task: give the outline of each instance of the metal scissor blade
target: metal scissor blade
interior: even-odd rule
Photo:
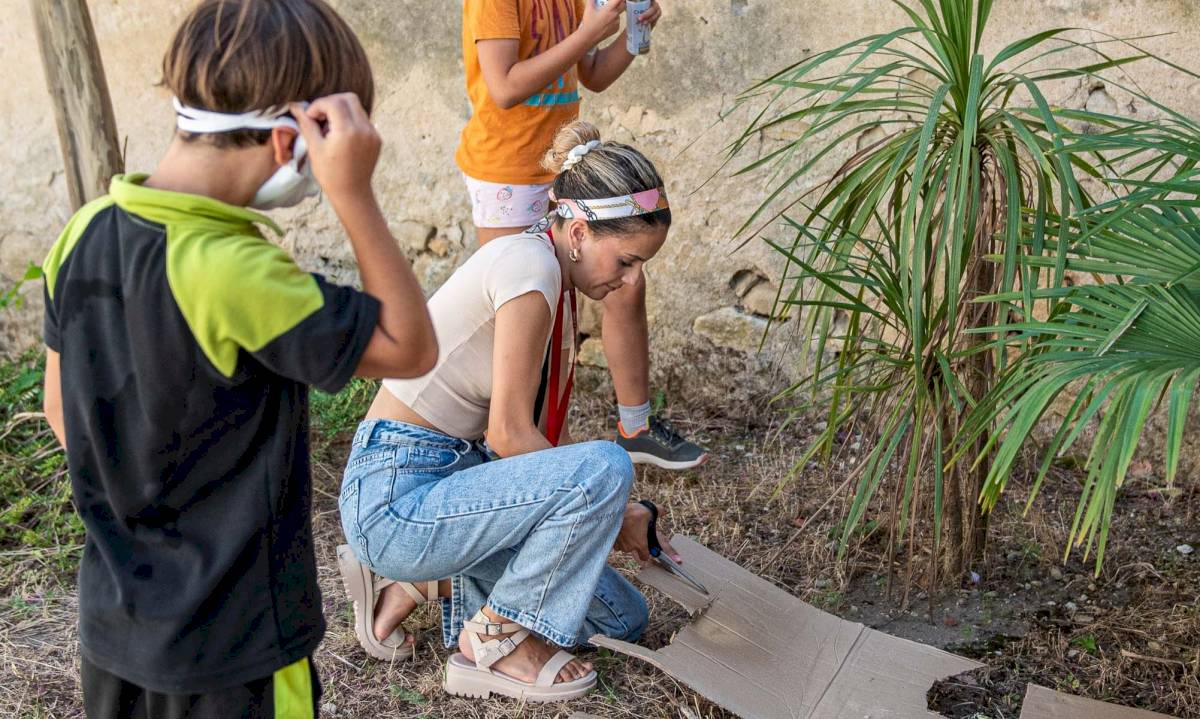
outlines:
[[[699,582],[692,577],[664,552],[662,552],[656,558],[661,565],[668,570],[686,581],[703,594],[710,595],[709,591]]]

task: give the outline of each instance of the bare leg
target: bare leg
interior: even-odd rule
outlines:
[[[645,281],[643,275],[635,285],[626,286],[605,297],[602,324],[602,339],[619,405],[632,409],[647,406],[649,402],[649,347]],[[706,449],[682,436],[662,418],[651,414],[645,427],[618,427],[617,443],[628,452],[635,463],[648,463],[665,469],[682,470],[693,468],[705,462],[710,457]]]
[[[373,625],[373,632],[377,640],[383,641],[408,617],[417,606],[415,600],[396,583],[384,588],[379,597],[375,610]],[[451,584],[449,578],[438,581],[438,596],[449,599],[451,591]],[[428,583],[413,583],[418,590],[424,594]],[[410,635],[406,638],[405,645],[411,644],[414,638]]]
[[[603,301],[602,336],[603,347],[613,380],[618,403],[627,406],[637,406],[649,401],[649,352],[648,325],[646,315],[646,288],[644,276],[640,276],[636,285],[628,285],[609,294]]]

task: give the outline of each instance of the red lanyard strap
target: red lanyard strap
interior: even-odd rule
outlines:
[[[569,405],[570,395],[573,387],[574,369],[574,352],[571,353],[572,360],[563,394],[556,398],[562,360],[561,353],[564,319],[564,297],[569,295],[570,300],[572,324],[571,331],[572,345],[577,341],[578,323],[576,292],[572,289],[560,294],[549,344],[543,366],[533,414],[535,427],[540,423],[543,403],[547,404],[547,430],[545,435],[553,446],[558,446]],[[553,251],[553,232],[547,227],[546,233]]]
[[[557,392],[562,362],[562,344],[564,325],[564,297],[569,296],[571,308],[571,340],[574,345],[577,337],[577,306],[575,289],[560,294],[547,360],[549,368],[547,381],[548,405],[546,437],[554,447],[558,445],[569,406],[570,395],[572,391],[575,365],[573,350],[570,356],[572,360],[568,369],[565,386],[560,397]]]

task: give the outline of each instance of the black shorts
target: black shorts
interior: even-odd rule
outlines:
[[[311,659],[305,658],[266,677],[238,686],[206,694],[177,695],[154,692],[126,681],[93,665],[85,657],[82,661],[81,674],[85,714],[90,719],[312,719],[318,716],[321,687]]]

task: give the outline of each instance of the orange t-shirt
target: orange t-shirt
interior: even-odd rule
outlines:
[[[577,74],[574,66],[540,92],[510,109],[501,109],[489,95],[476,52],[476,41],[492,39],[515,39],[519,41],[518,61],[524,61],[552,47],[576,30],[582,21],[585,0],[464,0],[462,41],[467,90],[474,111],[461,135],[456,157],[459,168],[469,177],[489,182],[523,184],[549,183],[555,175],[540,168],[540,162],[560,126],[579,117],[579,96]]]

